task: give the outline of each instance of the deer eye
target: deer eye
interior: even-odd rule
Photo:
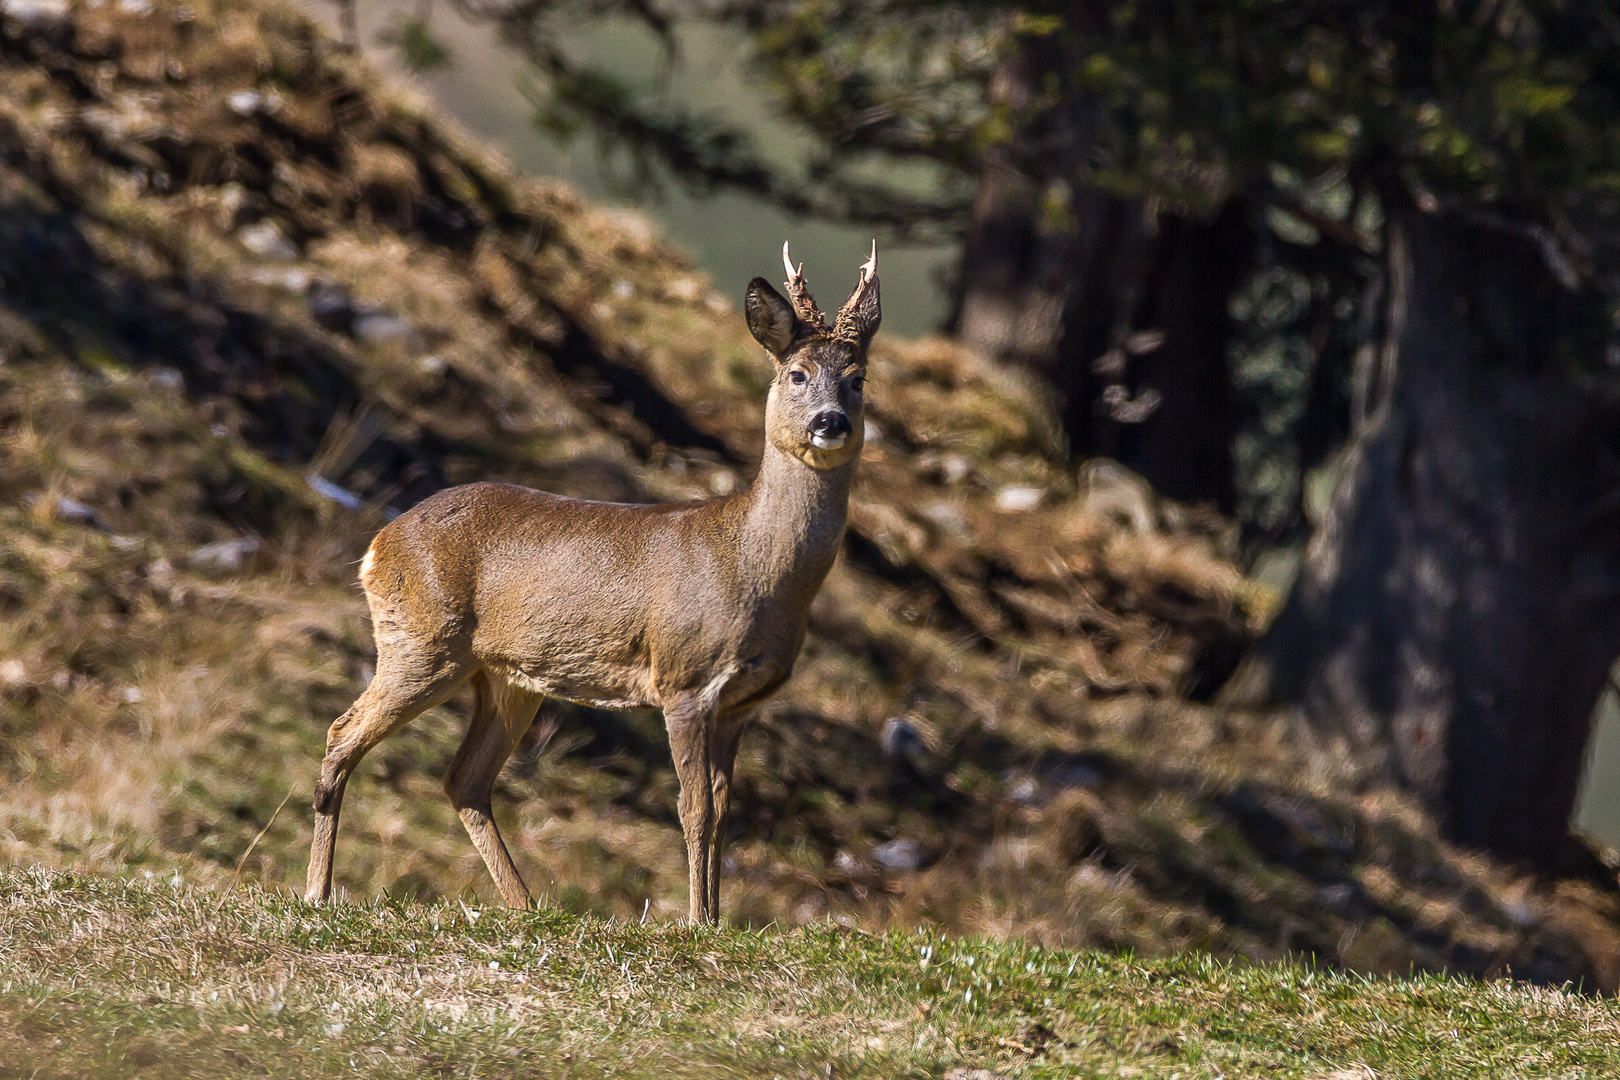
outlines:
[[[797,385],[804,385],[808,380],[806,373],[801,370],[794,369],[789,372],[789,379],[792,384]]]
[[[857,376],[851,380],[851,388],[857,393],[862,392],[866,381],[864,377]]]

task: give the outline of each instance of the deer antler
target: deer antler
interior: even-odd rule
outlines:
[[[838,313],[833,332],[833,337],[848,340],[854,340],[860,337],[861,330],[855,323],[856,314],[876,281],[877,260],[876,243],[874,238],[870,257],[860,268],[861,277],[855,288]]]
[[[784,265],[787,275],[786,286],[789,297],[800,319],[811,324],[815,330],[824,331],[826,327],[825,319],[810,294],[802,272],[802,263],[796,270],[789,255],[789,243],[784,241],[782,252]]]

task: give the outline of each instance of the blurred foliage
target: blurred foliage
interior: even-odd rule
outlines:
[[[1083,174],[1060,177],[1203,210],[1246,188],[1281,189],[1291,196],[1333,174],[1349,179],[1351,199],[1332,220],[1353,230],[1347,215],[1366,194],[1402,188],[1416,196],[1529,213],[1549,226],[1590,227],[1613,218],[1620,191],[1620,18],[1609,5],[1545,0],[1434,0],[1430,3],[1248,0],[1238,3],[1159,1],[1018,4],[941,0],[455,0],[458,9],[475,20],[493,22],[540,67],[546,79],[539,105],[555,127],[592,130],[607,146],[659,165],[686,183],[743,187],[795,209],[909,229],[959,225],[985,151],[1049,123],[1053,110],[1083,107],[1086,124],[1054,134],[1086,141]],[[694,116],[571,54],[569,32],[593,20],[627,16],[639,21],[677,54],[679,25],[702,21],[736,28],[780,116],[815,138],[803,162],[767,161],[748,134],[711,117]],[[1015,56],[1035,42],[1044,48],[1040,93],[1014,102],[997,82]],[[939,168],[939,189],[928,199],[883,185],[880,167],[895,160],[925,161]],[[1033,143],[1017,164],[1033,173],[1072,157],[1050,141]]]
[[[1377,278],[1385,207],[1396,202],[1456,211],[1535,238],[1560,277],[1593,279],[1620,296],[1613,237],[1620,212],[1620,16],[1611,5],[1547,0],[1381,0],[1372,3],[1180,0],[1007,3],[937,0],[453,0],[463,15],[492,24],[537,66],[536,113],[554,135],[595,137],[603,154],[643,186],[674,180],[696,193],[738,188],[797,213],[874,226],[900,238],[959,238],[971,221],[978,182],[988,169],[1015,168],[1040,189],[1044,230],[1080,229],[1077,197],[1089,187],[1143,200],[1147,212],[1204,216],[1237,199],[1254,218],[1260,237],[1247,284],[1234,298],[1233,388],[1245,416],[1236,444],[1240,512],[1251,542],[1296,542],[1307,528],[1307,475],[1326,476],[1351,426],[1353,360],[1369,285]],[[633,20],[663,43],[669,63],[679,63],[682,27],[704,22],[736,33],[770,108],[802,137],[797,157],[766,154],[759,134],[669,101],[658,79],[622,76],[583,57],[579,31],[608,19]]]
[[[408,69],[418,73],[444,68],[451,64],[451,51],[432,31],[429,18],[423,13],[399,16],[393,24],[378,35],[379,43],[395,49]]]

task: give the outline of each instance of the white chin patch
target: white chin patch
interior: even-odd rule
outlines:
[[[841,436],[832,437],[816,434],[811,437],[812,445],[820,449],[836,449],[842,447],[847,440],[847,436]]]

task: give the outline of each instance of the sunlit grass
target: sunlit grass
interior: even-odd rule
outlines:
[[[1229,965],[1201,955],[1143,962],[1125,956],[899,930],[877,936],[834,926],[715,931],[572,916],[553,910],[519,913],[450,904],[344,904],[322,910],[259,889],[224,894],[157,877],[128,880],[0,871],[0,1056],[9,1075],[119,1076],[146,1065],[166,1075],[297,1075],[940,1076],[957,1067],[988,1069],[1005,1076],[1306,1077],[1363,1065],[1386,1077],[1620,1075],[1620,1003],[1570,992],[1436,977],[1366,978],[1288,965]]]

